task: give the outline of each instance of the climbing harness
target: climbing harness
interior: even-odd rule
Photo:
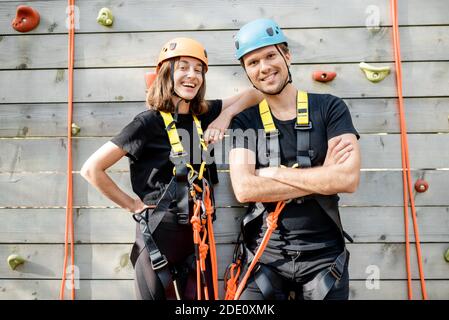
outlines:
[[[398,98],[398,103],[401,137],[401,154],[402,164],[404,212],[405,239],[406,255],[406,268],[407,276],[408,300],[413,298],[411,277],[410,254],[409,224],[408,209],[410,200],[410,206],[416,244],[416,248],[420,281],[421,287],[422,299],[427,300],[427,294],[422,261],[422,257],[419,232],[416,216],[416,211],[414,202],[412,182],[410,170],[409,150],[408,146],[406,122],[402,90],[402,69],[400,47],[400,42],[398,22],[397,11],[397,0],[391,0],[391,11],[393,30],[393,42],[395,58],[396,75],[396,79]]]
[[[74,20],[74,0],[68,0],[69,9],[70,25],[69,29],[68,50],[68,108],[67,131],[67,190],[65,236],[64,255],[63,270],[60,291],[60,299],[63,300],[64,296],[66,281],[67,266],[69,251],[68,246],[70,241],[71,274],[71,299],[74,300],[75,296],[74,246],[73,206],[73,185],[72,162],[72,127],[73,105],[73,78],[74,56],[74,33],[75,29]]]
[[[135,214],[134,218],[139,224],[150,259],[152,268],[157,274],[163,285],[167,299],[174,298],[174,292],[177,299],[182,299],[176,280],[176,273],[165,257],[158,248],[152,236],[168,209],[173,200],[176,200],[177,210],[177,220],[179,224],[191,224],[193,231],[193,239],[195,251],[196,277],[196,296],[198,300],[210,300],[209,291],[206,279],[206,260],[209,254],[212,276],[213,298],[218,301],[218,279],[216,247],[212,223],[214,219],[214,204],[211,186],[204,176],[206,165],[204,158],[207,147],[203,137],[203,133],[200,122],[196,115],[192,115],[202,151],[202,162],[197,172],[188,161],[186,153],[180,140],[176,125],[176,114],[174,119],[171,113],[160,111],[168,136],[171,147],[170,159],[174,164],[173,177],[158,202],[155,209],[151,213],[147,210],[140,214]],[[190,199],[193,203],[193,213],[190,218]],[[190,286],[189,281],[186,286]]]
[[[267,229],[255,254],[245,245],[246,230],[251,222],[265,213],[267,209],[264,204],[260,202],[256,203],[249,213],[243,218],[240,235],[234,253],[232,262],[228,267],[225,274],[226,300],[238,300],[254,268],[258,268],[255,277],[256,282],[265,297],[271,297],[273,294],[269,279],[273,275],[267,275],[268,271],[257,264],[267,245],[272,233],[277,227],[277,220],[282,210],[288,202],[293,201],[301,203],[308,199],[315,199],[326,212],[338,227],[341,232],[342,236],[353,242],[350,236],[343,231],[338,210],[338,200],[336,196],[311,195],[287,201],[279,201],[276,205],[275,210],[269,213],[266,219]],[[297,134],[297,163],[292,167],[311,168],[311,159],[314,155],[310,145],[310,132],[312,128],[312,122],[310,121],[308,96],[306,92],[298,91],[297,98],[297,114],[295,126]],[[263,100],[259,105],[259,112],[264,127],[265,135],[266,154],[268,159],[268,167],[280,167],[280,154],[274,150],[279,150],[279,132],[275,125],[267,101]],[[323,299],[335,281],[341,279],[349,253],[345,248],[335,261],[332,266],[324,270],[316,278],[316,292],[312,295],[316,299]],[[245,257],[250,263],[243,278],[239,283],[239,278]]]

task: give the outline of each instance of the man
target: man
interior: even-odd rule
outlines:
[[[264,18],[250,22],[241,28],[235,37],[236,55],[254,87],[263,93],[266,102],[240,113],[232,122],[233,136],[233,148],[230,153],[230,166],[232,185],[238,202],[251,202],[249,210],[243,221],[243,238],[249,264],[268,227],[265,218],[273,211],[278,201],[288,202],[280,213],[276,227],[256,267],[252,273],[240,298],[253,300],[266,299],[286,299],[294,295],[297,299],[348,299],[349,289],[348,261],[349,253],[345,247],[343,235],[348,236],[342,229],[338,209],[338,193],[354,193],[359,183],[360,169],[360,154],[357,140],[359,136],[353,125],[348,108],[340,98],[325,94],[308,94],[300,91],[293,85],[289,68],[292,60],[286,38],[276,22]],[[245,135],[238,135],[243,131]]]

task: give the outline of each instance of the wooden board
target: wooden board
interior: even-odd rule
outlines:
[[[20,244],[31,243],[64,243],[65,209],[30,209],[0,209],[0,243],[16,243]],[[379,243],[400,242],[404,241],[404,216],[402,207],[341,207],[340,211],[343,225],[347,233],[354,239],[355,243]],[[129,213],[121,209],[74,209],[74,215],[75,235],[76,243],[132,243],[135,238],[135,224]],[[449,242],[449,207],[417,207],[417,213],[420,238],[421,242]],[[236,242],[240,228],[240,223],[247,208],[217,208],[217,219],[214,225],[214,231],[217,243],[227,243]],[[415,241],[411,218],[409,231],[411,241]]]
[[[58,300],[61,284],[61,280],[42,280],[38,279],[28,280],[0,280],[0,300]],[[134,280],[81,280],[79,283],[79,289],[76,290],[76,300],[135,300],[134,285]],[[70,292],[66,289],[65,298],[70,300]],[[67,287],[70,283],[66,282]]]
[[[161,47],[170,39],[178,37],[193,37],[202,43],[207,50],[210,65],[239,65],[234,56],[235,48],[233,38],[235,31],[223,31],[217,30],[205,32],[172,32],[168,33],[152,32],[144,33],[82,34],[76,35],[75,68],[136,67],[155,66]],[[322,63],[337,62],[354,63],[362,61],[379,62],[389,62],[393,60],[392,34],[391,27],[385,27],[374,32],[363,28],[309,29],[302,30],[296,29],[286,30],[285,34],[290,42],[289,46],[292,53],[293,63]],[[0,69],[67,68],[67,35],[27,35],[20,36],[4,36],[0,44]],[[403,61],[419,61],[446,60],[449,49],[449,26],[427,26],[425,27],[404,27],[400,28],[401,44],[401,56]],[[433,48],[430,52],[427,48]]]
[[[145,31],[230,29],[234,30],[239,28],[246,22],[259,18],[272,18],[279,22],[282,28],[307,27],[359,26],[364,27],[373,20],[373,14],[378,10],[380,25],[389,25],[391,22],[388,3],[380,0],[352,0],[339,3],[331,0],[316,2],[312,0],[303,1],[299,3],[294,0],[286,0],[276,3],[264,1],[238,1],[228,2],[203,0],[191,2],[187,5],[182,0],[159,2],[156,6],[151,2],[146,3],[136,0],[131,0],[124,2],[118,0],[108,1],[107,5],[112,11],[115,18],[113,27],[109,28],[98,24],[96,18],[99,10],[105,4],[82,0],[75,3],[78,8],[75,12],[77,33],[92,32]],[[399,3],[399,23],[406,25],[449,24],[449,20],[445,14],[448,10],[447,3],[437,0],[430,0],[423,3],[419,0],[413,0]],[[40,25],[30,33],[66,33],[66,1],[33,1],[32,5],[40,12],[42,18]],[[4,2],[0,10],[0,28],[3,34],[18,34],[9,26],[15,14],[15,9],[20,2]]]
[[[391,281],[389,280],[379,281],[379,289],[367,289],[366,282],[355,280],[350,282],[350,300],[408,300],[407,291],[407,281],[403,280]],[[449,297],[449,292],[447,289],[449,286],[449,281],[445,280],[426,280],[426,286],[429,300],[447,300]],[[421,289],[419,281],[412,281],[413,297],[414,300],[421,300]]]
[[[0,108],[0,137],[12,137],[67,136],[67,104],[2,104]],[[139,113],[146,110],[144,102],[128,103],[74,103],[73,121],[81,127],[78,137],[103,136],[114,136]],[[345,101],[351,113],[354,125],[360,133],[399,133],[399,122],[397,108],[397,99],[389,99],[346,99]],[[449,98],[407,98],[405,102],[407,129],[409,133],[422,133],[449,132],[449,122],[447,118],[449,114]]]
[[[0,207],[65,207],[66,192],[65,187],[66,180],[64,174],[54,173],[37,173],[33,174],[5,173],[0,175]],[[364,171],[361,175],[360,187],[355,194],[341,194],[340,205],[361,206],[402,206],[403,202],[402,187],[402,174],[398,171]],[[419,178],[425,179],[430,185],[428,192],[415,194],[415,204],[419,206],[449,206],[449,201],[445,187],[449,178],[449,170],[428,170],[424,171],[412,171],[412,178],[414,182]],[[115,205],[92,187],[79,175],[74,174],[74,207],[94,206],[110,206],[115,207]],[[216,201],[218,207],[235,206],[240,206],[233,195],[228,173],[223,172],[219,174],[220,183],[215,187]],[[126,192],[132,195],[128,173],[111,173],[112,179]]]
[[[368,81],[357,64],[317,65],[293,65],[291,69],[295,85],[300,88],[310,92],[334,94],[343,98],[392,97],[396,95],[394,73],[379,83],[375,84]],[[78,69],[74,74],[74,102],[112,102],[143,101],[145,96],[144,73],[149,69],[139,68],[115,68],[111,69]],[[65,69],[57,70],[28,70],[0,71],[0,103],[50,103],[67,101],[67,77]],[[449,96],[449,62],[412,62],[403,64],[403,84],[405,97],[416,97]],[[233,95],[240,90],[247,88],[249,84],[242,68],[237,66],[211,67],[207,75],[208,91],[208,98],[221,98]],[[317,69],[333,70],[339,74],[338,81],[326,83],[314,82],[310,76]],[[393,67],[392,64],[381,64]],[[223,82],[230,85],[223,86]],[[23,88],[28,88],[24,93]]]
[[[0,209],[0,243],[64,243],[65,209]],[[122,209],[74,209],[74,223],[76,243],[130,243],[135,241],[136,224],[130,213]],[[217,243],[228,243],[236,240],[240,221],[246,209],[242,208],[220,208],[217,212],[217,221],[214,225],[215,236]]]
[[[60,280],[8,280],[0,280],[0,300],[54,300],[59,299],[59,294]],[[134,284],[133,280],[81,280],[79,283],[79,289],[75,291],[77,299],[84,300],[134,300]],[[405,280],[381,280],[379,283],[379,289],[367,289],[365,281],[357,280],[352,280],[350,283],[350,300],[407,300],[407,285]],[[434,300],[447,300],[449,297],[448,291],[449,281],[445,280],[427,280],[426,283],[429,299]],[[419,281],[413,281],[413,287],[414,299],[420,300],[420,290]],[[220,297],[224,297],[223,282],[219,281]]]
[[[4,151],[0,155],[0,172],[37,172],[41,171],[56,172],[65,172],[66,168],[67,148],[67,140],[63,138],[46,138],[42,139],[0,139],[0,149]],[[449,134],[413,134],[408,137],[410,152],[411,165],[413,169],[430,168],[449,168]],[[362,159],[362,168],[391,168],[396,169],[401,168],[401,152],[400,135],[396,134],[388,135],[361,135],[360,144]],[[102,145],[110,139],[107,138],[74,138],[73,143],[73,171],[79,171],[86,160]],[[231,149],[231,139],[226,139],[214,146],[216,161],[222,168],[228,168],[229,161],[228,156]],[[129,169],[128,159],[124,157],[112,167],[110,171],[121,171]],[[436,155],[431,157],[428,155]]]
[[[132,279],[134,273],[128,257],[132,246],[128,244],[78,244],[75,251],[75,264],[78,268],[80,279]],[[20,255],[28,261],[24,264],[17,267],[15,271],[10,270],[6,263],[0,264],[0,272],[2,278],[27,279],[56,279],[60,277],[63,263],[63,245],[55,244],[28,244],[24,245],[18,244],[1,244],[0,249],[0,261],[5,261],[9,255],[15,253]],[[354,280],[366,280],[371,273],[370,269],[374,265],[379,271],[380,280],[395,280],[406,279],[404,243],[385,243],[383,244],[348,244],[348,249],[352,255],[349,265],[350,278]],[[445,261],[443,256],[449,245],[448,243],[422,243],[423,267],[427,279],[449,279],[449,264]],[[218,274],[221,280],[226,267],[231,261],[234,248],[233,244],[217,244]],[[412,246],[411,254],[412,268],[412,276],[415,280],[419,277],[416,265],[416,252]]]

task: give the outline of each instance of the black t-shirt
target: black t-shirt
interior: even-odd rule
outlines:
[[[171,147],[162,117],[158,111],[148,110],[139,114],[117,135],[111,140],[114,144],[126,151],[129,159],[131,182],[133,190],[140,198],[145,203],[149,205],[155,205],[160,196],[164,186],[170,181],[173,176],[173,164],[169,158]],[[185,150],[189,155],[190,163],[194,164],[200,164],[200,157],[197,133],[193,126],[193,118],[191,114],[178,114],[178,123],[176,126],[180,134],[181,142]],[[202,130],[206,130],[209,124],[218,117],[222,108],[222,100],[208,101],[209,107],[208,111],[197,118],[201,121]],[[191,142],[183,140],[184,135],[182,133],[188,131]]]
[[[169,158],[171,147],[163,119],[158,111],[148,110],[139,114],[117,135],[110,141],[127,152],[129,158],[131,182],[133,190],[145,204],[154,205],[161,196],[166,184],[168,184],[173,176],[173,164]],[[159,249],[171,263],[180,263],[190,254],[194,253],[194,246],[191,226],[178,224],[175,207],[177,205],[173,202],[153,235]],[[178,122],[176,126],[184,149],[189,155],[190,162],[198,171],[201,161],[199,142],[196,131],[193,127],[193,118],[191,114],[178,114]],[[201,121],[202,130],[205,130],[212,121],[216,119],[221,112],[222,104],[221,100],[208,101],[209,107],[208,111],[197,118]],[[206,173],[205,177],[212,183],[216,183],[216,171],[215,176],[210,178]],[[209,167],[213,172],[214,165]]]
[[[331,245],[341,240],[341,234],[336,225],[320,206],[317,201],[312,198],[307,200],[300,204],[293,202],[288,203],[279,217],[278,226],[270,239],[267,249],[304,250],[316,248],[318,243]],[[313,155],[311,159],[312,167],[320,166],[324,163],[327,151],[327,144],[329,139],[347,133],[353,133],[359,138],[358,134],[353,125],[349,111],[342,99],[331,95],[323,94],[309,94],[309,115],[312,126],[310,133],[310,146],[313,151]],[[297,162],[296,156],[297,146],[297,134],[294,126],[297,118],[285,121],[278,120],[273,115],[273,120],[280,133],[279,139],[280,147],[281,164],[285,165],[290,167]],[[231,125],[232,129],[253,130],[263,130],[263,125],[257,105],[244,111],[235,117]],[[257,132],[253,135],[247,135],[242,139],[237,137],[233,139],[233,148],[248,148],[256,153],[256,168],[261,167],[258,146],[259,141],[250,141],[250,136],[257,137]],[[259,243],[266,229],[265,214],[264,221],[259,233]],[[275,203],[265,204],[270,212],[274,209]]]

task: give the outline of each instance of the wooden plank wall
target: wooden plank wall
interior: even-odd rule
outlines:
[[[153,68],[159,49],[167,40],[176,36],[190,36],[202,41],[208,49],[211,64],[208,76],[208,98],[224,98],[248,86],[245,75],[234,59],[232,35],[247,21],[261,17],[275,18],[290,39],[293,56],[292,72],[295,84],[308,91],[332,93],[344,98],[350,109],[356,127],[361,134],[363,169],[360,190],[352,195],[342,195],[341,212],[344,226],[356,242],[350,245],[351,299],[406,299],[400,143],[394,72],[378,85],[367,81],[358,67],[360,61],[393,66],[392,35],[388,0],[325,0],[237,1],[200,0],[187,3],[181,0],[161,1],[96,1],[80,0],[76,2],[80,14],[76,31],[74,113],[74,120],[82,129],[74,141],[74,191],[76,244],[76,263],[80,270],[80,288],[77,292],[79,299],[133,299],[133,273],[128,257],[134,234],[134,225],[129,215],[99,194],[79,176],[80,166],[93,151],[115,134],[139,112],[144,110],[144,72]],[[66,1],[30,1],[41,14],[41,22],[38,28],[26,34],[18,34],[9,26],[16,7],[23,1],[0,1],[0,299],[54,299],[58,297],[63,255],[65,198],[67,66]],[[446,0],[400,0],[399,14],[405,100],[413,178],[425,178],[431,186],[428,192],[415,195],[429,297],[435,299],[449,299],[449,264],[444,261],[443,253],[449,246],[449,199],[447,191],[449,175],[449,4]],[[233,198],[227,170],[220,172],[221,181],[217,189],[219,210],[216,227],[221,275],[231,256],[239,221],[245,209]],[[120,186],[131,192],[126,160],[111,168],[111,174]],[[336,80],[327,84],[312,82],[310,74],[316,69],[335,70],[338,74]],[[103,27],[95,22],[98,10],[104,6],[111,8],[116,19],[112,28]],[[5,260],[12,253],[19,253],[29,261],[14,272],[7,267]],[[380,285],[378,289],[368,289],[366,282],[372,265],[379,267]],[[415,299],[420,297],[415,254],[412,245],[412,266]],[[366,29],[367,20],[377,10],[380,16],[380,28],[373,30]]]

